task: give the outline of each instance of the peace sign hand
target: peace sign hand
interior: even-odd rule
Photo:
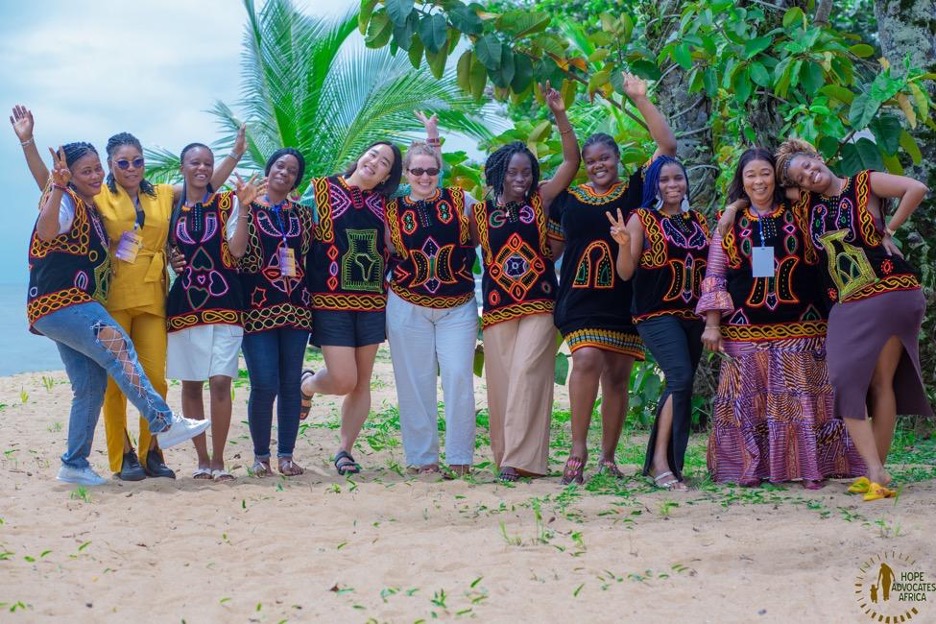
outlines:
[[[71,173],[68,167],[62,146],[56,153],[51,147],[48,148],[53,160],[53,166],[51,176],[53,184],[59,186],[66,186],[69,182],[71,178]]]
[[[437,136],[438,130],[438,115],[434,113],[431,116],[427,117],[425,113],[419,110],[413,110],[414,114],[419,121],[423,124],[426,131],[429,136]]]
[[[547,105],[553,113],[563,112],[566,110],[563,98],[560,92],[551,86],[550,82],[548,80],[541,88]]]
[[[626,225],[620,208],[616,209],[617,219],[608,211],[605,213],[611,225],[610,230],[610,234],[615,242],[616,242],[621,246],[627,246],[630,242],[630,236],[626,229]]]
[[[235,181],[235,192],[242,210],[249,211],[249,206],[259,195],[266,187],[266,182],[265,180],[258,184],[256,182],[257,174],[256,173],[246,182],[235,172],[236,183]]]

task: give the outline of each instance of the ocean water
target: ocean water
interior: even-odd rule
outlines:
[[[0,284],[0,377],[25,372],[59,370],[64,370],[56,345],[47,338],[29,333],[25,308],[27,284]]]

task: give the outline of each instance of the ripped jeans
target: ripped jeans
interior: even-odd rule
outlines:
[[[33,328],[56,343],[73,391],[67,438],[67,449],[61,458],[63,465],[79,468],[87,467],[96,425],[104,398],[108,374],[112,377],[128,399],[148,422],[150,430],[154,434],[166,430],[173,418],[171,410],[161,396],[155,391],[143,372],[131,341],[124,331],[98,302],[90,302],[67,307],[38,319]]]

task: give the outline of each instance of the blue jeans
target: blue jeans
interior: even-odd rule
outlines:
[[[141,368],[131,341],[125,332],[98,302],[70,306],[38,319],[34,325],[35,329],[56,343],[72,387],[73,397],[69,420],[67,448],[61,459],[63,464],[77,468],[87,467],[95,428],[104,398],[108,374],[113,378],[121,390],[147,421],[151,432],[156,433],[166,430],[172,419],[172,411],[161,396],[155,391]]]
[[[251,387],[248,403],[248,421],[256,459],[266,460],[270,459],[273,401],[277,399],[278,437],[277,457],[292,457],[299,428],[300,394],[300,378],[305,351],[309,336],[309,331],[287,328],[278,328],[260,332],[244,334],[242,348],[246,362]]]
[[[677,479],[682,479],[682,472],[690,431],[692,406],[691,402],[694,377],[703,349],[701,338],[704,328],[703,320],[688,320],[668,315],[649,319],[637,324],[637,331],[664,374],[666,386],[658,404],[657,414],[649,440],[644,468],[645,476],[650,473],[658,429],[659,414],[668,398],[672,395],[672,426],[667,455],[669,468]]]

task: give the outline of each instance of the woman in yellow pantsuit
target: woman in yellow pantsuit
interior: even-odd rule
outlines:
[[[165,252],[172,208],[180,190],[170,185],[149,183],[145,178],[143,151],[140,142],[131,134],[121,133],[109,138],[107,145],[107,162],[110,172],[99,194],[94,199],[113,247],[113,275],[106,309],[129,335],[145,373],[158,393],[165,398],[167,390],[165,375],[167,339],[165,304],[167,289],[166,259]],[[126,397],[109,378],[103,409],[108,457],[112,472],[121,480],[141,480],[146,476],[175,478],[174,472],[165,465],[162,454],[144,419],[140,419],[138,447],[140,451],[139,460],[131,442],[127,426]],[[47,183],[48,173],[33,140],[33,116],[26,107],[16,106],[10,121],[21,142],[30,171],[41,189]],[[220,186],[232,172],[245,148],[245,129],[241,128],[232,152],[219,166],[212,178],[212,185]]]

